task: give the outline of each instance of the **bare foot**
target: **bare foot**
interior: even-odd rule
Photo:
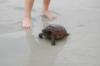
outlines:
[[[54,14],[52,12],[48,11],[44,11],[43,14],[45,16],[49,19],[52,20],[56,18],[56,16],[54,16]]]
[[[26,28],[30,28],[32,25],[32,19],[28,17],[26,18],[24,18],[22,24],[23,27]]]

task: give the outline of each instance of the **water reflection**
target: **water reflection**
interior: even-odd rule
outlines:
[[[33,50],[36,46],[37,47],[38,44],[37,43],[36,39],[33,34],[32,31],[33,33],[32,27],[30,28],[24,28],[24,30],[26,34],[26,38],[29,45],[31,51],[33,52]]]
[[[49,21],[50,21],[46,16],[42,15],[41,16],[41,20],[43,27],[45,27],[49,25]]]

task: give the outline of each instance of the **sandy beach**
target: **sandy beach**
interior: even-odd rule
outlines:
[[[57,15],[57,19],[50,21],[45,18],[41,16],[42,12],[42,0],[36,0],[34,7],[32,11],[32,29],[23,29],[21,25],[22,25],[23,14],[24,10],[24,0],[0,0],[0,66],[100,66],[100,23],[100,0],[58,0],[52,0],[52,2],[50,6],[50,10],[56,15]],[[41,39],[38,38],[38,35],[45,26],[49,25],[50,24],[59,24],[65,27],[66,29],[70,34],[67,40],[58,41],[56,46],[51,46],[51,45],[50,41],[45,40]]]

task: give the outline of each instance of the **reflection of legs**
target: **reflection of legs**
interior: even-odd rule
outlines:
[[[25,7],[24,16],[23,23],[23,27],[29,27],[33,24],[31,24],[32,20],[31,15],[32,8],[34,1],[35,0],[25,0]]]
[[[53,14],[49,11],[49,7],[50,3],[51,0],[44,0],[44,2],[42,3],[44,3],[43,7],[43,11],[44,15],[48,17],[49,19],[53,19],[54,18]]]

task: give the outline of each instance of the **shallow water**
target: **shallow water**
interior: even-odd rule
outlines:
[[[0,66],[100,66],[100,62],[99,64],[100,58],[100,51],[99,53],[100,47],[100,29],[99,31],[100,25],[100,7],[99,0],[79,0],[75,1],[71,0],[60,0],[56,2],[56,0],[52,1],[51,6],[51,8],[50,8],[53,13],[58,16],[57,19],[51,21],[41,16],[41,8],[42,0],[37,0],[35,4],[34,8],[32,12],[33,20],[33,25],[31,29],[23,29],[21,25],[23,23],[21,23],[23,16],[24,7],[23,6],[23,1],[25,0],[15,0],[17,1],[11,0],[1,0],[0,3]],[[51,45],[50,41],[38,38],[38,35],[45,26],[49,25],[50,24],[59,24],[65,27],[68,32],[70,33],[70,36],[68,38],[61,41],[58,41],[56,46],[51,46]]]

